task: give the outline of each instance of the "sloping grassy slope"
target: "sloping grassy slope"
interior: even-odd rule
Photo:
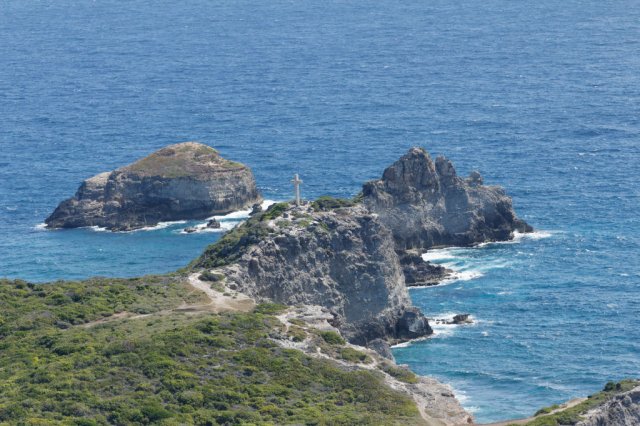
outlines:
[[[203,424],[420,424],[421,420],[412,399],[385,386],[379,373],[365,370],[345,371],[332,361],[312,358],[297,350],[283,349],[269,338],[270,334],[281,332],[281,324],[270,309],[260,307],[253,313],[208,314],[194,315],[170,310],[183,302],[197,303],[203,295],[185,286],[178,277],[147,277],[133,280],[95,280],[38,285],[17,281],[0,280],[0,424],[69,424],[74,425],[111,424]],[[151,314],[141,318],[116,320],[88,327],[81,325],[123,311]]]

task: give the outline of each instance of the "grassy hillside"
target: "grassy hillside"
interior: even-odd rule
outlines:
[[[282,325],[274,315],[280,307],[259,305],[254,312],[215,314],[173,310],[180,305],[203,303],[204,294],[191,287],[179,276],[152,276],[127,280],[105,279],[36,285],[20,281],[0,281],[0,424],[15,425],[61,424],[76,425],[112,424],[214,425],[221,424],[420,424],[421,420],[413,399],[384,385],[380,371],[345,367],[330,359],[312,358],[297,350],[283,348],[270,337],[283,334]],[[341,339],[329,339],[319,335],[336,353],[358,362],[367,362],[366,357],[343,346]],[[293,340],[301,329],[288,331]]]

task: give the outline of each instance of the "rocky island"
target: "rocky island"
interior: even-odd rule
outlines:
[[[154,225],[162,221],[201,219],[214,215],[220,215],[249,207],[262,199],[250,169],[245,165],[225,159],[213,148],[196,142],[186,142],[168,146],[130,165],[108,172],[101,173],[84,181],[74,196],[62,202],[45,221],[47,228],[73,228],[91,226],[103,227],[113,231],[126,231]]]

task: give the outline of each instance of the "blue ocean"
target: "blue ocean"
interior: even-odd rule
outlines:
[[[452,385],[465,406],[480,423],[527,416],[543,406],[596,392],[609,380],[640,376],[640,70],[640,4],[637,0],[591,1],[406,1],[280,0],[91,1],[0,0],[0,275],[40,282],[96,276],[130,276],[175,270],[187,264],[222,233],[183,234],[184,222],[123,234],[88,229],[47,231],[39,226],[61,200],[72,196],[82,179],[129,163],[165,145],[196,139],[217,148],[225,157],[250,165],[266,199],[279,200],[292,198],[291,175],[301,173],[303,197],[355,195],[365,180],[380,177],[382,170],[415,144],[451,158],[461,175],[479,169],[487,183],[503,185],[513,198],[516,211],[539,231],[512,243],[431,251],[427,256],[458,271],[458,279],[440,287],[411,289],[412,300],[432,318],[470,312],[476,324],[456,327],[437,326],[435,337],[395,349],[397,361]],[[221,219],[227,229],[242,220],[242,213]]]

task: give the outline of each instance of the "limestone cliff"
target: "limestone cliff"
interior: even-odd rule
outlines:
[[[380,219],[393,233],[398,249],[426,249],[436,246],[467,246],[483,242],[508,240],[512,238],[514,231],[529,232],[533,229],[516,216],[510,199],[502,188],[495,186],[485,186],[479,173],[473,172],[468,179],[459,178],[451,162],[443,157],[438,157],[434,162],[423,148],[413,148],[385,170],[381,179],[366,183],[363,188],[364,203],[372,213],[376,213]]]
[[[334,316],[333,323],[352,343],[365,344],[375,339],[406,340],[430,334],[432,331],[423,315],[411,304],[404,281],[403,273],[390,231],[362,205],[319,211],[312,205],[296,207],[284,203],[273,206],[266,212],[253,218],[224,237],[219,243],[210,247],[195,264],[199,267],[212,268],[227,277],[228,285],[259,300],[272,300],[290,305],[319,305],[330,309]]]
[[[250,206],[261,199],[251,170],[244,165],[224,159],[213,148],[194,142],[186,142],[166,147],[134,163],[111,172],[101,173],[83,182],[74,197],[62,202],[45,221],[48,228],[71,228],[89,226],[98,226],[113,230],[129,230],[154,225],[161,221],[205,218],[217,214],[223,214]]]

